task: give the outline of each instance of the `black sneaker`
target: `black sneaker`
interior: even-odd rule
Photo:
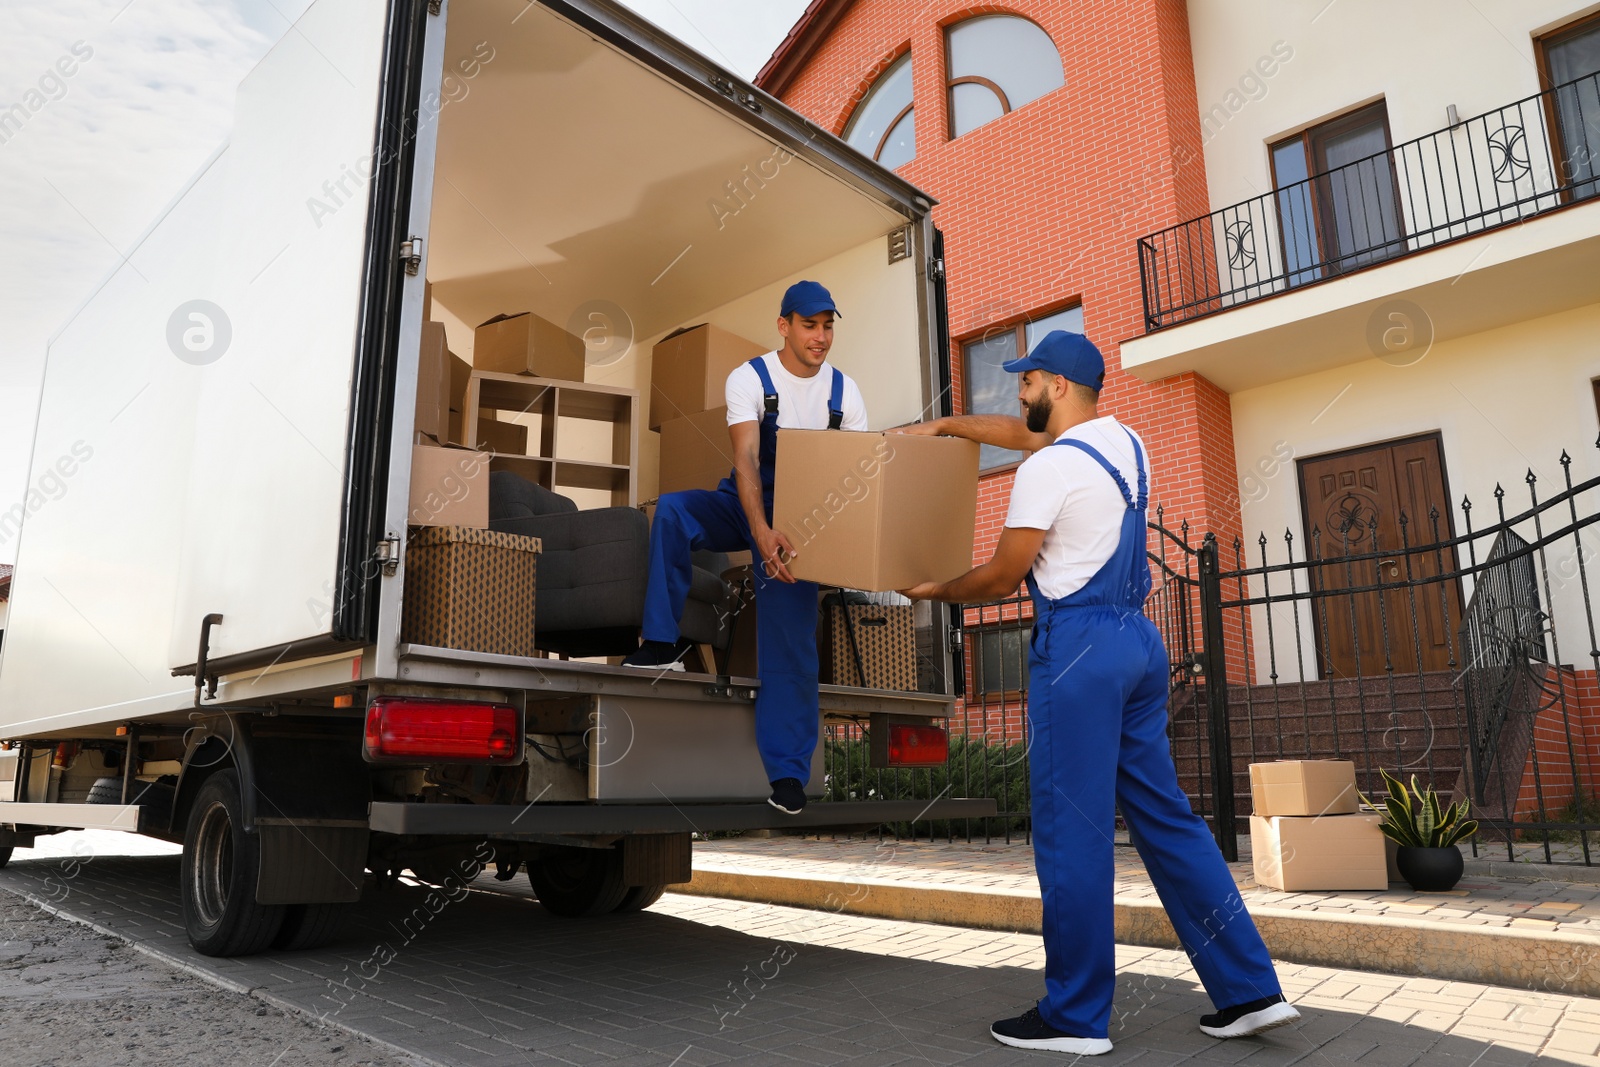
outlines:
[[[1281,993],[1231,1007],[1202,1017],[1199,1026],[1203,1033],[1216,1038],[1231,1038],[1255,1035],[1293,1022],[1300,1017],[1298,1011],[1290,1005]]]
[[[661,671],[684,672],[686,669],[681,659],[688,652],[689,645],[681,641],[676,645],[672,643],[646,640],[640,647],[621,661],[623,666]]]
[[[1112,1052],[1113,1046],[1109,1038],[1082,1038],[1055,1029],[1043,1020],[1035,1006],[1016,1018],[998,1021],[991,1025],[991,1034],[996,1040],[1009,1046],[1082,1055],[1098,1055]]]
[[[768,800],[769,804],[785,814],[799,815],[806,805],[807,800],[803,786],[797,778],[788,777],[772,782],[772,794]]]

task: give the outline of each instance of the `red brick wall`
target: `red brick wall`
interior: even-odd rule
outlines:
[[[1227,544],[1238,531],[1238,495],[1228,395],[1192,373],[1148,385],[1120,372],[1120,341],[1144,333],[1136,240],[1146,234],[1206,212],[1207,196],[1184,0],[1024,0],[1003,4],[973,4],[950,0],[858,0],[784,94],[786,103],[838,133],[878,72],[911,47],[918,155],[899,173],[940,200],[933,217],[945,234],[952,338],[958,340],[1081,300],[1087,333],[1107,356],[1109,370],[1102,410],[1126,421],[1147,439],[1156,464],[1151,502],[1164,504],[1171,524],[1185,517],[1201,532],[1214,528]],[[1047,31],[1063,54],[1065,86],[951,142],[947,138],[944,27],[975,14],[1001,11],[1030,17]],[[989,558],[1003,523],[1012,477],[1004,473],[985,478],[980,491],[977,561]],[[956,411],[962,410],[959,356],[953,369]]]
[[[1580,792],[1592,802],[1600,790],[1600,692],[1594,671],[1545,670],[1548,707],[1539,712],[1534,721],[1532,741],[1523,772],[1515,816],[1520,820],[1561,819],[1564,810],[1575,802]]]

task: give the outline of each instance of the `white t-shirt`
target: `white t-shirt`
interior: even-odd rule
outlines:
[[[1030,456],[1017,469],[1005,527],[1048,530],[1032,569],[1041,593],[1048,599],[1061,599],[1081,589],[1117,551],[1126,503],[1115,481],[1091,456],[1073,446],[1049,446]],[[1137,501],[1138,472],[1127,428],[1108,415],[1066,430],[1058,440],[1078,439],[1091,446],[1119,470]],[[1149,456],[1145,450],[1145,469],[1149,471]]]
[[[825,362],[814,377],[802,378],[786,371],[776,351],[761,356],[779,397],[778,425],[782,428],[801,429],[827,429],[829,421],[828,403],[831,395],[833,375],[840,372]],[[765,412],[763,385],[755,369],[745,362],[729,374],[725,389],[728,425],[761,420]],[[864,432],[868,427],[867,413],[858,386],[846,375],[842,399],[843,418],[841,429]]]

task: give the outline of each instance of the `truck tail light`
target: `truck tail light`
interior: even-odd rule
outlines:
[[[366,753],[369,760],[391,762],[439,761],[502,764],[514,763],[521,755],[520,716],[513,706],[502,704],[382,697],[373,700],[367,711],[365,734]]]
[[[944,728],[926,725],[892,724],[888,727],[888,765],[900,767],[914,767],[943,765],[948,761],[949,749],[948,733]]]

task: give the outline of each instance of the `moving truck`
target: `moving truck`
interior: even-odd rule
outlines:
[[[417,389],[425,321],[444,322],[452,349],[470,350],[473,325],[526,310],[578,334],[607,323],[582,372],[593,388],[648,398],[652,343],[699,322],[766,341],[784,288],[802,276],[825,281],[844,310],[833,359],[861,385],[875,429],[935,413],[946,390],[941,269],[926,195],[610,0],[316,0],[238,86],[231,135],[50,344],[31,473],[65,489],[26,511],[0,676],[0,856],[67,828],[121,829],[182,843],[182,907],[191,942],[203,954],[232,955],[323,943],[372,874],[474,875],[486,859],[528,874],[547,909],[572,916],[641,909],[688,875],[693,834],[751,827],[845,825],[993,814],[992,801],[819,803],[793,819],[773,811],[753,739],[754,678],[701,673],[653,674],[596,661],[467,651],[404,641]],[[946,622],[920,607],[916,632],[931,691],[903,693],[822,685],[823,718],[935,733],[950,710]],[[655,476],[653,446],[634,402],[630,459],[555,481],[582,504],[645,504]]]

